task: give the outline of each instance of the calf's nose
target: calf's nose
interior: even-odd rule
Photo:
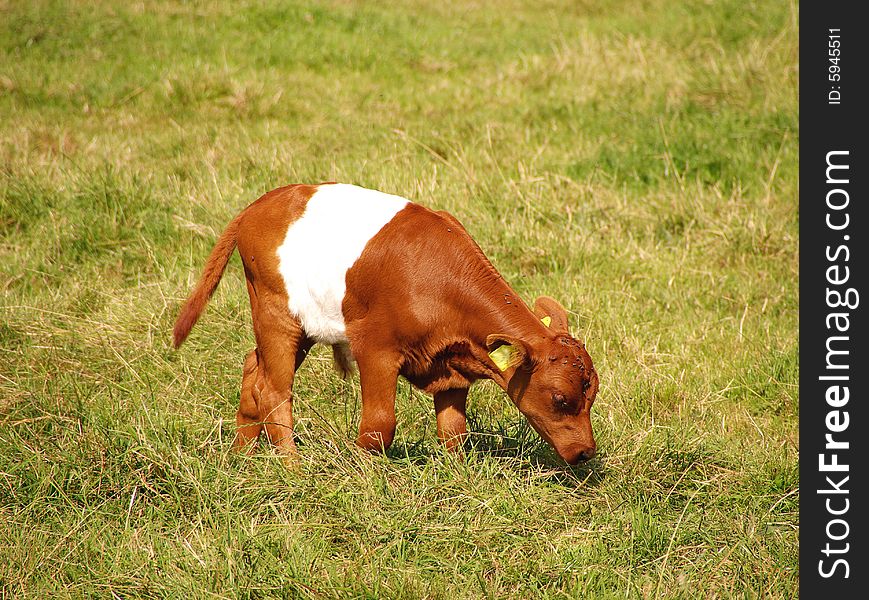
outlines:
[[[579,461],[586,461],[592,458],[596,453],[596,449],[594,446],[587,448],[579,453]]]
[[[578,447],[571,452],[562,455],[566,462],[572,465],[576,465],[580,462],[587,461],[595,455],[596,451],[596,446],[594,445],[588,446]]]

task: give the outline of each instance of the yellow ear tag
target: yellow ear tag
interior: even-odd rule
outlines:
[[[492,360],[501,371],[505,371],[509,366],[512,354],[512,347],[509,345],[503,345],[498,348],[490,352],[489,355]]]
[[[550,327],[551,321],[551,317],[549,316],[544,316],[541,320],[546,327]]]

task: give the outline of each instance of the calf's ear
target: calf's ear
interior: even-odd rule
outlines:
[[[555,300],[547,296],[539,296],[535,302],[533,312],[546,323],[547,317],[549,320],[548,327],[556,332],[563,333],[569,333],[569,327],[567,311]]]
[[[486,337],[486,344],[489,351],[489,356],[498,368],[502,371],[506,371],[508,368],[521,366],[530,368],[533,365],[530,348],[525,342],[517,338],[503,334],[493,334]]]

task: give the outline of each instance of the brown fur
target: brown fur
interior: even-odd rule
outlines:
[[[514,293],[455,217],[410,203],[373,237],[346,276],[347,288],[342,307],[351,352],[358,364],[362,394],[362,408],[357,445],[374,451],[389,447],[395,435],[395,392],[399,374],[434,397],[438,435],[449,449],[459,449],[466,434],[465,410],[468,387],[479,378],[493,379],[503,389],[542,437],[570,464],[594,455],[595,445],[589,414],[598,388],[598,377],[583,344],[569,335],[566,311],[552,298],[539,297],[533,311]],[[231,223],[209,259],[202,280],[183,309],[176,328],[176,345],[183,341],[213,291],[236,241],[243,261],[251,303],[257,349],[245,359],[236,446],[243,447],[255,440],[263,427],[270,441],[292,452],[292,382],[312,343],[288,309],[288,299],[277,265],[276,249],[282,242],[290,223],[300,216],[315,187],[299,185],[278,189],[260,198]],[[513,346],[517,360],[502,373],[488,354],[503,343]],[[349,365],[338,348],[333,349],[338,367],[346,374]],[[552,317],[550,328],[541,323],[542,315]]]

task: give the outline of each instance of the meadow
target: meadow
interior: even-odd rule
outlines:
[[[0,598],[796,598],[798,573],[798,4],[788,2],[720,0],[445,1],[159,2],[0,2]],[[217,236],[239,210],[270,189],[290,183],[333,180],[373,187],[455,214],[527,303],[544,293],[564,303],[600,374],[601,386],[592,414],[599,452],[590,462],[570,468],[534,433],[502,391],[486,382],[471,389],[466,457],[449,456],[437,444],[432,400],[400,381],[397,440],[386,456],[368,456],[353,447],[360,408],[358,381],[337,378],[327,349],[316,349],[296,378],[295,410],[300,460],[290,469],[267,447],[248,457],[230,453],[243,357],[254,344],[240,262],[235,255],[207,311],[181,350],[171,349],[171,327]]]

